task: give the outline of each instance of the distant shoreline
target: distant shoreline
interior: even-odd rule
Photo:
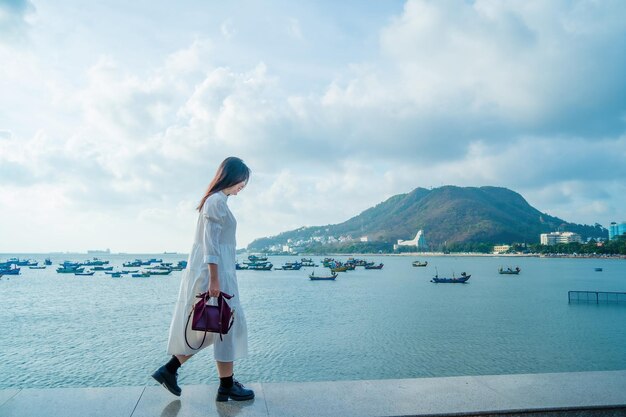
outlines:
[[[267,255],[270,256],[342,256],[354,257],[358,256],[377,257],[385,256],[394,257],[467,257],[521,258],[529,257],[542,258],[556,258],[579,259],[626,259],[626,255],[573,255],[569,254],[555,255],[527,254],[492,254],[464,252],[446,254],[442,252],[408,252],[406,253],[384,253],[380,254],[370,253],[349,253],[351,254],[341,253],[313,254],[307,255]]]

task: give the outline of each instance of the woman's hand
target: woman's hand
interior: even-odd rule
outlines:
[[[220,287],[218,279],[216,277],[215,279],[211,278],[210,280],[208,293],[209,291],[209,296],[214,297],[218,297],[220,293]]]

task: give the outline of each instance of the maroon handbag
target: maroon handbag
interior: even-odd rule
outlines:
[[[185,329],[185,340],[190,349],[198,350],[204,343],[208,332],[219,333],[221,341],[223,335],[228,333],[234,321],[234,310],[230,308],[226,300],[230,299],[234,296],[221,292],[217,298],[217,305],[211,305],[207,304],[210,298],[209,293],[205,292],[196,296],[199,300],[193,307],[188,317]],[[190,320],[192,321],[192,330],[197,331],[204,331],[204,335],[201,344],[195,348],[190,345],[187,336],[187,330]]]

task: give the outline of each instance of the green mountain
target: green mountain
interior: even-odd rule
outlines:
[[[414,238],[417,230],[422,229],[428,244],[431,248],[440,248],[443,244],[470,243],[506,244],[513,243],[539,243],[539,234],[558,230],[578,233],[585,239],[589,237],[607,237],[607,230],[598,225],[593,226],[574,224],[541,212],[533,207],[519,194],[506,188],[492,187],[467,187],[443,186],[432,190],[417,188],[409,193],[396,195],[381,203],[340,224],[302,228],[282,233],[276,236],[254,240],[247,248],[253,251],[262,251],[274,245],[290,244],[302,248],[324,245],[339,245],[338,238],[345,245],[366,235],[370,245],[377,242],[391,245],[399,239],[409,240]]]

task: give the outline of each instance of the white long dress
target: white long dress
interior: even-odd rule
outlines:
[[[207,198],[198,219],[194,242],[189,256],[187,268],[182,273],[180,288],[169,332],[168,349],[169,354],[187,355],[194,354],[210,345],[214,345],[214,356],[216,361],[231,362],[247,356],[247,328],[245,316],[240,303],[236,272],[236,220],[227,205],[228,196],[220,191]],[[221,291],[233,295],[232,299],[228,300],[229,305],[235,310],[234,322],[229,332],[220,340],[219,334],[207,333],[206,340],[202,343],[204,332],[191,330],[191,323],[185,328],[189,314],[197,299],[196,295],[207,291],[209,283],[208,263],[218,264],[218,274]],[[187,334],[187,341],[195,348],[200,347],[200,349],[190,349],[185,340],[185,330]]]

